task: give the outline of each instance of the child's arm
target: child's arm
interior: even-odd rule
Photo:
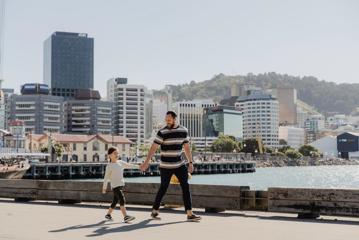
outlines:
[[[125,168],[138,169],[139,169],[139,165],[135,164],[128,163],[124,161],[120,161],[121,165]]]
[[[108,182],[110,181],[111,171],[109,168],[109,166],[107,166],[106,169],[104,178],[102,192],[105,193],[106,193]]]

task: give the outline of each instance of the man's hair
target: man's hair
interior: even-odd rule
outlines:
[[[110,147],[107,152],[109,156],[110,155],[115,151],[118,150],[116,147]]]
[[[177,113],[173,111],[167,111],[166,115],[170,115],[174,118],[178,117],[177,116]]]

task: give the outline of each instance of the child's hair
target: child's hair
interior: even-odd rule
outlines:
[[[115,147],[111,147],[109,148],[107,153],[109,154],[107,155],[110,155],[115,151],[118,149]]]

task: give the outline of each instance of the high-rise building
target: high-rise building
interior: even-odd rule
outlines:
[[[5,96],[4,92],[0,89],[0,129],[6,129],[6,111]],[[1,85],[1,81],[0,83]]]
[[[210,137],[219,137],[219,135],[228,135],[233,136],[237,139],[243,139],[243,121],[242,112],[232,106],[213,106],[215,107],[205,108],[204,111],[204,132],[205,136]]]
[[[320,115],[320,113],[312,106],[298,99],[297,100],[297,126],[303,128],[305,128],[305,121],[312,115]]]
[[[112,78],[107,81],[107,96],[108,100],[113,102],[114,128],[114,132],[131,140],[135,144],[139,145],[144,143],[146,130],[146,126],[145,122],[147,121],[145,111],[145,94],[146,90],[145,86],[141,85],[131,85],[127,83],[127,78]]]
[[[243,139],[256,139],[260,138],[265,146],[276,148],[278,145],[279,111],[279,105],[278,100],[270,95],[270,94],[260,90],[252,90],[247,96],[239,97],[237,101],[236,106],[242,111],[243,117]]]
[[[54,32],[44,43],[44,81],[50,88],[52,96],[62,96],[66,99],[70,99],[73,98],[77,89],[93,89],[94,85],[94,39],[87,36],[87,34],[81,33],[59,32]]]
[[[98,91],[87,89],[89,90],[77,90],[75,93],[75,99],[68,100],[64,102],[65,122],[65,132],[69,133],[86,134],[111,134],[113,133],[112,129],[113,125],[112,116],[112,102],[99,100],[102,99]]]
[[[273,89],[269,90],[269,93],[274,97],[278,99],[279,105],[279,121],[281,125],[293,125],[297,124],[297,93],[296,89],[292,88],[276,88],[278,89]]]
[[[207,108],[212,107],[216,105],[213,100],[207,99],[198,99],[190,101],[184,101],[175,103],[174,110],[177,112],[179,123],[187,128],[189,133],[189,137],[193,138],[196,137],[204,137],[203,126],[203,121],[204,109]]]
[[[15,94],[11,95],[10,100],[10,120],[22,120],[25,124],[25,131],[28,133],[41,134],[47,132],[54,132],[58,133],[62,132],[64,127],[63,120],[63,97],[49,95],[49,89],[47,85],[43,84],[24,84],[21,89],[21,95]]]
[[[153,126],[153,95],[152,91],[145,91],[145,120],[146,118],[145,125],[145,139],[150,139],[152,134]]]
[[[4,88],[1,89],[3,95],[3,99],[5,106],[4,126],[4,129],[9,129],[9,125],[8,125],[10,118],[10,97],[13,93],[14,95],[14,89]]]
[[[310,143],[318,139],[318,138],[320,131],[324,130],[325,126],[325,119],[323,115],[319,114],[317,115],[312,115],[307,118],[305,122],[306,138],[306,143]]]

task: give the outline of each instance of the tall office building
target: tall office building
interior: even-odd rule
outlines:
[[[138,146],[144,143],[146,130],[146,126],[145,122],[147,121],[145,111],[145,94],[146,90],[145,86],[141,85],[131,85],[127,83],[127,78],[112,78],[107,81],[107,96],[108,100],[113,102],[114,128],[115,134],[118,134],[129,139]]]
[[[249,95],[238,98],[236,105],[242,111],[243,115],[243,138],[246,139],[260,138],[265,146],[272,147],[278,147],[279,139],[278,141],[279,121],[279,104],[277,99],[271,96],[271,95],[260,90],[252,90]]]
[[[4,129],[9,129],[9,125],[8,125],[10,118],[10,98],[13,93],[14,95],[14,89],[4,88],[2,88],[1,91],[3,95],[3,99],[5,106],[5,110],[4,125]]]
[[[178,116],[179,123],[187,128],[189,133],[189,137],[193,138],[200,137],[204,137],[203,126],[203,121],[204,109],[207,108],[212,107],[216,105],[213,100],[207,99],[197,99],[190,101],[184,101],[175,103],[174,110],[177,112]]]
[[[4,92],[0,89],[0,129],[6,129],[6,111],[5,96]],[[1,85],[1,81],[0,83]]]
[[[25,124],[25,131],[28,133],[41,134],[47,132],[52,132],[59,133],[63,131],[64,124],[63,123],[63,97],[49,95],[49,89],[47,85],[43,84],[24,84],[21,89],[21,95],[15,94],[11,95],[10,114],[10,120],[22,120]]]
[[[278,99],[279,105],[279,121],[281,125],[293,125],[297,124],[297,93],[296,89],[292,88],[276,88],[278,89],[273,89],[269,90],[269,93],[274,97]]]
[[[77,90],[75,93],[75,99],[68,100],[64,102],[65,122],[65,132],[69,133],[86,134],[112,134],[112,102],[106,101],[102,101],[100,95],[98,91],[87,89],[89,90]]]
[[[204,108],[204,132],[205,136],[210,137],[218,137],[221,135],[229,135],[234,137],[237,139],[243,139],[243,121],[242,112],[232,106],[214,106],[216,107]]]
[[[146,118],[145,125],[145,139],[150,139],[152,134],[153,126],[153,92],[151,91],[145,91],[145,120]]]
[[[325,118],[323,115],[319,114],[317,115],[311,115],[306,119],[305,123],[306,139],[306,143],[310,143],[313,142],[318,139],[320,131],[324,130],[325,126]]]
[[[87,34],[82,33],[54,32],[44,43],[44,83],[50,86],[51,94],[55,96],[62,96],[66,99],[70,99],[73,98],[77,89],[93,89],[94,85],[94,39],[87,36]]]

